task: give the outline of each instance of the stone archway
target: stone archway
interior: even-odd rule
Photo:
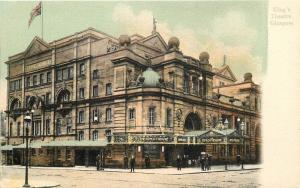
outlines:
[[[192,112],[188,114],[185,120],[184,127],[184,131],[202,130],[200,129],[202,129],[202,125],[201,118],[198,116],[199,115],[193,112]]]

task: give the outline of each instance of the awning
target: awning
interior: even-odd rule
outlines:
[[[7,150],[5,151],[9,150],[12,150],[14,146],[10,145],[2,145],[4,146],[0,146],[0,150],[4,151]]]
[[[28,148],[40,148],[44,145],[43,144],[42,142],[31,142],[29,143],[28,144]],[[26,147],[26,143],[25,143],[12,147],[15,149],[25,149]]]
[[[43,144],[44,147],[96,147],[107,146],[107,140],[103,140],[105,139],[101,140],[94,140],[96,141],[88,140],[84,140],[80,141],[76,140],[58,140],[52,141],[48,143]]]

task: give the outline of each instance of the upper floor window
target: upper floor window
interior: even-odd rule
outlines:
[[[84,88],[80,88],[79,91],[79,98],[82,99],[84,98]]]
[[[26,80],[26,87],[30,87],[30,77],[27,77]]]
[[[155,111],[155,107],[149,107],[148,114],[149,121],[149,125],[154,125],[155,121],[156,114]]]
[[[46,122],[46,135],[49,135],[50,133],[50,119],[47,119]]]
[[[84,140],[84,131],[79,131],[78,134],[78,139],[79,141]]]
[[[107,83],[106,86],[106,95],[112,95],[112,84],[111,83]]]
[[[185,93],[189,93],[189,77],[186,73],[184,76],[184,91]]]
[[[71,133],[72,125],[72,119],[73,118],[69,117],[67,119],[67,131],[66,129],[67,134]]]
[[[112,112],[111,108],[107,108],[106,111],[106,122],[112,121]]]
[[[84,111],[79,111],[78,118],[78,123],[84,123]]]
[[[95,108],[92,112],[92,119],[93,117],[92,121],[94,122],[98,122],[99,120],[99,116],[97,108],[96,110]]]
[[[167,127],[172,127],[172,109],[168,108],[166,111],[166,123]]]
[[[57,70],[56,75],[56,80],[58,81],[62,81],[62,70]]]
[[[98,79],[99,77],[98,73],[99,75],[99,70],[97,69],[95,70],[93,70],[93,79]]]
[[[44,84],[44,74],[42,72],[40,75],[40,84]]]
[[[20,136],[20,132],[21,124],[19,121],[17,124],[17,136]]]
[[[56,135],[60,135],[61,133],[61,128],[62,124],[61,123],[61,119],[58,118],[57,120],[56,127]]]
[[[93,97],[99,96],[98,95],[98,85],[94,85],[93,88]]]
[[[79,74],[80,76],[84,76],[85,74],[85,63],[81,63],[79,66]]]
[[[46,104],[50,104],[51,102],[51,93],[49,92],[47,93],[46,94],[46,101],[45,99]]]
[[[47,72],[47,83],[50,83],[52,78],[52,73],[51,72]]]
[[[33,86],[36,86],[37,84],[37,75],[34,75],[33,78]]]
[[[94,130],[92,136],[93,141],[94,140],[98,140],[98,131],[96,130]]]
[[[135,108],[131,108],[130,110],[129,108],[129,119],[131,120],[135,119]]]

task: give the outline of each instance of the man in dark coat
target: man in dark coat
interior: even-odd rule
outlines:
[[[128,158],[126,154],[124,156],[124,169],[128,169]]]
[[[150,168],[150,157],[147,155],[145,158],[145,164],[146,168]]]
[[[177,170],[181,170],[182,161],[179,155],[178,154],[176,161],[177,166]]]
[[[130,160],[130,164],[131,172],[134,172],[135,164],[135,159],[133,155],[132,155]]]
[[[238,166],[240,165],[241,160],[241,156],[239,155],[237,155],[236,158]]]
[[[96,157],[96,163],[97,171],[99,171],[100,165],[100,155],[99,153]]]

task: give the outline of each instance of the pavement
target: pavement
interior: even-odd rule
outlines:
[[[225,170],[224,165],[220,165],[212,166],[210,171],[203,171],[198,167],[194,167],[184,168],[180,171],[173,167],[160,168],[146,169],[136,169],[134,174],[157,175],[179,175],[196,174],[219,173],[228,173],[236,171],[245,171],[261,169],[263,166],[260,164],[246,164],[242,170],[241,166],[235,165],[228,165],[228,170]],[[24,174],[18,176],[20,177],[5,176],[5,172],[9,170],[17,170],[23,172],[24,166],[16,165],[11,166],[0,166],[0,188],[13,187],[19,187],[24,184]],[[61,173],[74,173],[76,172],[84,174],[92,172],[92,173],[96,172],[96,168],[94,167],[74,166],[76,167],[30,167],[28,171],[37,171],[42,174],[46,174],[50,172]],[[31,187],[40,188],[61,187],[60,183],[55,182],[55,179],[51,180],[47,179],[35,178],[30,181]],[[131,170],[127,169],[105,168],[105,170],[99,173],[114,173],[120,174],[125,173],[128,174]]]

